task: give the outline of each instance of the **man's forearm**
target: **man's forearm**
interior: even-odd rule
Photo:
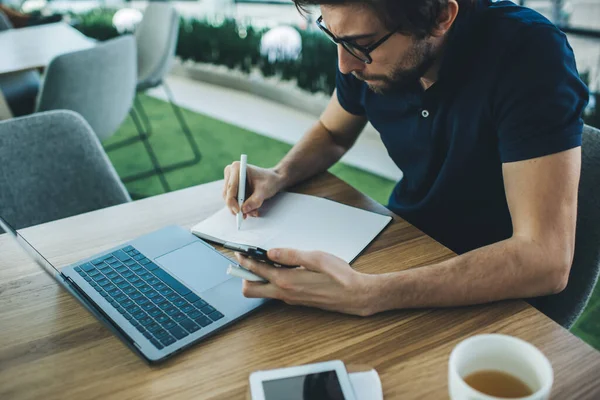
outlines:
[[[399,272],[370,276],[371,300],[369,306],[371,313],[403,308],[448,307],[483,303],[505,299],[535,297],[559,292],[565,287],[569,266],[552,252],[524,239],[512,238],[464,254],[434,265]]]
[[[342,157],[353,143],[343,143],[337,142],[335,137],[319,122],[309,131],[303,137],[278,164],[274,169],[284,177],[283,187],[288,187],[307,179],[324,171],[329,168]]]

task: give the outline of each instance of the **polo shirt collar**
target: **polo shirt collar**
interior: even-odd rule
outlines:
[[[478,14],[488,6],[488,0],[476,0],[472,7],[460,10],[447,39],[446,48],[443,54],[437,81],[443,81],[449,78],[456,82],[466,70],[471,60],[475,55],[476,45],[478,38],[476,34],[476,25]]]

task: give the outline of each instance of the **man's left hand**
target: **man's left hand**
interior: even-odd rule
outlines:
[[[245,268],[269,281],[265,283],[243,281],[243,293],[245,297],[254,298],[271,298],[281,300],[290,305],[300,305],[362,316],[371,315],[372,281],[373,276],[357,272],[347,263],[339,258],[327,253],[315,251],[310,252],[288,249],[271,249],[268,253],[268,258],[277,263],[288,265],[299,265],[300,267],[291,269],[285,268],[279,268],[247,258],[238,253],[236,255],[238,262]]]

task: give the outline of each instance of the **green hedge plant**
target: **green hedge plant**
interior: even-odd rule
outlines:
[[[336,47],[318,32],[303,31],[299,30],[302,40],[302,51],[298,60],[292,61],[279,61],[271,62],[260,54],[260,42],[265,30],[258,30],[249,25],[241,25],[233,19],[226,19],[216,22],[181,18],[179,37],[176,54],[180,59],[225,66],[232,69],[237,69],[247,73],[258,68],[265,77],[278,76],[284,80],[295,80],[300,88],[313,92],[323,91],[330,94],[335,87],[335,65],[337,61]],[[83,14],[72,15],[75,27],[87,36],[103,41],[118,36],[118,31],[112,26],[112,19],[116,9],[96,9]]]

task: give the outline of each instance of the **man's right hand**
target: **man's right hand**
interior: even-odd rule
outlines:
[[[284,188],[284,180],[283,176],[272,169],[267,169],[251,165],[247,165],[247,170],[246,175],[247,179],[246,194],[246,200],[242,206],[242,210],[245,219],[249,215],[255,217],[259,217],[259,209],[262,205],[264,201],[272,197]],[[237,198],[239,182],[239,174],[240,162],[236,161],[225,168],[224,173],[224,178],[223,197],[227,206],[234,215],[239,212],[239,207]]]
[[[328,105],[319,120],[288,153],[275,168],[269,169],[248,165],[247,170],[246,201],[241,208],[245,219],[248,215],[256,217],[264,201],[272,197],[286,187],[294,185],[309,178],[325,171],[338,161],[352,146],[367,122],[366,116],[353,115],[346,111],[339,103],[336,92],[334,92]],[[237,199],[240,163],[236,161],[224,169],[224,180],[223,197],[227,206],[233,214],[237,214],[239,208]]]

